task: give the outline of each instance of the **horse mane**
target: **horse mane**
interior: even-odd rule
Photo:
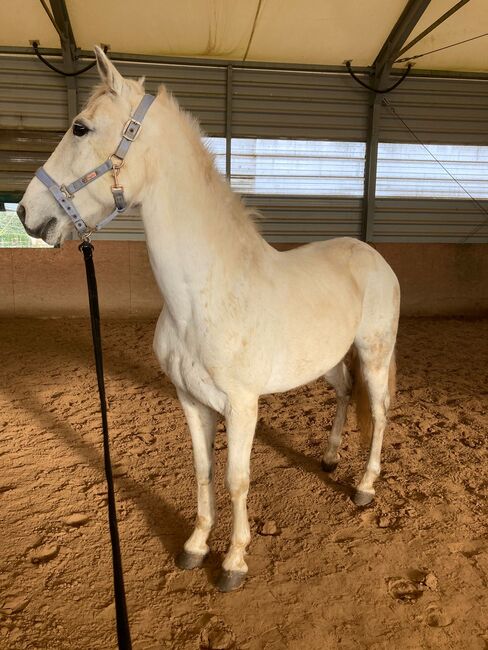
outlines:
[[[227,202],[230,208],[230,217],[238,222],[239,226],[247,231],[251,231],[256,235],[260,236],[260,230],[257,222],[262,219],[262,215],[256,210],[247,206],[241,196],[231,188],[230,184],[224,176],[218,171],[215,161],[215,154],[210,151],[206,143],[209,136],[204,133],[197,118],[182,107],[172,93],[163,84],[158,87],[157,98],[166,103],[174,114],[192,147],[195,156],[199,161],[204,172],[207,183],[213,185],[218,192],[227,196]]]
[[[226,221],[230,227],[233,224],[240,240],[248,240],[255,243],[256,237],[261,238],[260,231],[257,222],[263,217],[256,210],[246,206],[241,196],[232,190],[226,179],[218,170],[215,163],[215,156],[208,148],[206,144],[207,135],[202,131],[199,121],[182,107],[172,93],[162,84],[158,89],[156,97],[171,114],[171,119],[177,123],[186,140],[191,146],[193,155],[203,173],[206,185],[210,187],[212,192],[222,197],[222,205],[226,205]],[[102,83],[94,87],[83,109],[89,111],[94,108],[96,101],[107,94],[107,86]],[[140,80],[124,79],[131,89],[139,94],[144,87]]]

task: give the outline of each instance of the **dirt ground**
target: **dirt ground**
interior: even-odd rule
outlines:
[[[195,492],[189,435],[173,388],[159,371],[150,347],[155,322],[105,322],[103,326],[113,454],[116,466],[121,539],[134,650],[215,648],[308,650],[488,648],[488,494],[487,415],[488,321],[402,320],[398,348],[398,393],[384,447],[383,468],[374,505],[360,510],[350,500],[353,485],[359,480],[365,460],[350,416],[338,470],[330,477],[320,471],[319,462],[334,410],[334,395],[321,381],[286,394],[263,397],[252,461],[252,482],[249,504],[253,540],[249,550],[250,577],[242,590],[228,594],[219,594],[214,585],[230,531],[230,506],[222,481],[227,445],[222,424],[217,437],[217,498],[220,517],[211,541],[212,553],[205,568],[184,573],[175,567],[173,558],[190,532],[195,510]],[[110,548],[107,528],[97,393],[87,321],[73,320],[19,320],[1,322],[0,471],[0,647],[4,650],[39,648],[47,650],[111,650],[115,645]]]

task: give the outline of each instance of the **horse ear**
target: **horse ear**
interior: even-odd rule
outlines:
[[[122,94],[122,92],[124,85],[124,80],[122,76],[108,58],[105,53],[100,47],[96,46],[95,49],[95,53],[99,75],[102,81],[107,87],[111,93],[118,95]]]
[[[138,82],[142,89],[143,91],[145,88],[145,76],[142,76],[138,78]]]

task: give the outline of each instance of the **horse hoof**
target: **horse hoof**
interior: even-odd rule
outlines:
[[[359,490],[356,490],[353,499],[354,504],[359,507],[363,507],[371,503],[374,499],[375,494]]]
[[[176,557],[175,562],[177,567],[184,570],[191,570],[202,566],[204,561],[208,554],[204,554],[202,555],[188,552],[184,550]]]
[[[216,585],[220,592],[228,592],[236,590],[245,582],[248,573],[237,571],[232,571],[222,570]]]
[[[321,465],[322,469],[324,472],[331,473],[337,468],[338,462],[339,461],[333,462],[327,462],[323,459],[322,458]]]

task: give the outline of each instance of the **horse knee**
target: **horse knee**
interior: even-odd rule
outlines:
[[[198,486],[203,487],[208,487],[212,484],[213,480],[213,467],[195,467],[195,474]]]
[[[240,475],[228,475],[226,479],[226,485],[229,492],[232,500],[236,500],[241,498],[242,496],[246,496],[249,488],[249,483],[250,483],[248,474],[244,474]]]

